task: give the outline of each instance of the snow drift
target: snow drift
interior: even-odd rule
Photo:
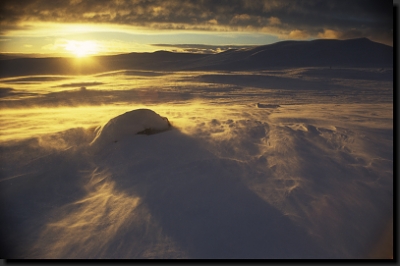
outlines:
[[[153,111],[148,109],[139,109],[127,112],[112,119],[101,128],[98,131],[96,136],[91,145],[97,145],[100,143],[108,143],[117,142],[125,137],[132,136],[136,134],[144,134],[148,135],[158,133],[166,130],[170,128],[170,124],[167,118],[162,117]]]

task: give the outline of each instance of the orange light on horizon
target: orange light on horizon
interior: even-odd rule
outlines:
[[[85,57],[85,56],[97,54],[99,51],[99,47],[96,41],[82,41],[68,40],[65,45],[64,49],[69,52],[73,54],[77,57]]]

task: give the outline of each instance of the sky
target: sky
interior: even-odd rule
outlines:
[[[231,48],[238,48],[256,45],[263,45],[285,40],[309,40],[321,38],[336,39],[344,39],[366,37],[374,41],[393,46],[393,1],[383,0],[335,0],[331,1],[321,0],[296,1],[292,0],[98,0],[3,0],[0,4],[0,52],[5,53],[39,54],[45,56],[79,56],[141,52],[152,52],[158,50],[182,52],[215,53]]]

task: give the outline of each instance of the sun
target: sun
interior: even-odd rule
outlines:
[[[68,40],[65,46],[65,50],[66,50],[73,54],[77,57],[84,57],[90,55],[97,54],[99,50],[98,44],[94,41],[82,41]]]

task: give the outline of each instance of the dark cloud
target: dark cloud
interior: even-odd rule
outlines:
[[[187,29],[193,30],[234,31],[258,31],[276,35],[283,38],[332,37],[340,38],[353,37],[367,37],[373,40],[389,44],[393,43],[393,2],[386,0],[336,0],[332,1],[320,0],[299,1],[279,0],[200,0],[196,1],[184,0],[115,0],[111,1],[101,0],[72,0],[68,1],[44,0],[23,0],[19,1],[3,0],[0,6],[1,11],[0,16],[1,26],[3,33],[10,29],[15,29],[16,25],[24,25],[24,23],[36,21],[68,22],[105,23],[147,27],[153,29],[174,29],[178,30]]]

